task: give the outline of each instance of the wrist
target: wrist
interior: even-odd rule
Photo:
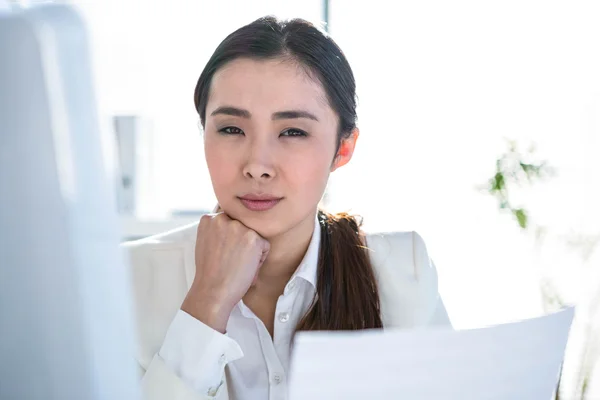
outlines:
[[[228,306],[224,302],[212,297],[198,294],[194,294],[192,289],[181,305],[181,310],[187,313],[193,317],[219,332],[225,333],[227,324],[232,307]]]

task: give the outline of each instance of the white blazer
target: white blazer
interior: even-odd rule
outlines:
[[[195,247],[197,223],[167,233],[124,244],[130,262],[135,315],[137,327],[135,356],[140,368],[142,391],[146,400],[184,400],[215,399],[204,394],[195,392],[167,367],[158,354],[168,329],[186,295],[195,275]],[[450,325],[447,313],[438,292],[438,284],[436,268],[429,256],[423,239],[415,232],[396,232],[380,234],[368,234],[366,238],[375,275],[378,282],[384,328],[388,327],[411,328],[435,325]],[[221,390],[217,398],[221,400],[228,399],[227,390]]]

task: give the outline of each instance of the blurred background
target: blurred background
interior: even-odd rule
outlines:
[[[360,140],[352,163],[333,174],[323,205],[330,211],[349,211],[364,216],[366,231],[416,230],[424,237],[439,272],[440,290],[455,328],[472,328],[536,316],[572,303],[578,306],[562,380],[561,399],[600,399],[600,252],[597,247],[600,236],[600,2],[588,0],[570,2],[525,0],[496,2],[469,0],[442,1],[332,0],[126,0],[112,1],[73,0],[88,24],[92,42],[94,69],[108,164],[117,184],[123,241],[140,238],[192,222],[216,204],[204,159],[201,131],[193,104],[193,92],[198,76],[217,45],[229,32],[264,15],[305,18],[327,29],[345,53],[355,73],[358,88]]]

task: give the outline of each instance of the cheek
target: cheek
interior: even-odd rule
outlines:
[[[309,151],[304,154],[298,154],[294,157],[289,157],[286,166],[287,174],[289,183],[294,186],[298,195],[303,198],[314,198],[318,201],[324,192],[330,172],[331,161],[328,154],[323,154],[322,150],[318,151]]]
[[[204,146],[206,163],[209,171],[210,177],[214,187],[215,191],[219,192],[219,187],[227,185],[232,178],[235,168],[234,164],[231,157],[227,157],[228,152],[225,148],[210,140],[206,140]]]

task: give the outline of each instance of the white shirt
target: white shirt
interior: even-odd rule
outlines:
[[[273,339],[259,318],[241,301],[233,309],[228,321],[226,334],[221,334],[183,311],[179,310],[169,328],[159,353],[169,368],[185,382],[195,390],[210,397],[216,396],[224,382],[224,374],[227,369],[229,388],[229,398],[237,400],[246,399],[261,399],[278,400],[287,398],[291,342],[296,326],[308,310],[316,292],[317,267],[320,241],[320,226],[316,217],[314,231],[305,256],[279,298],[276,307]]]

